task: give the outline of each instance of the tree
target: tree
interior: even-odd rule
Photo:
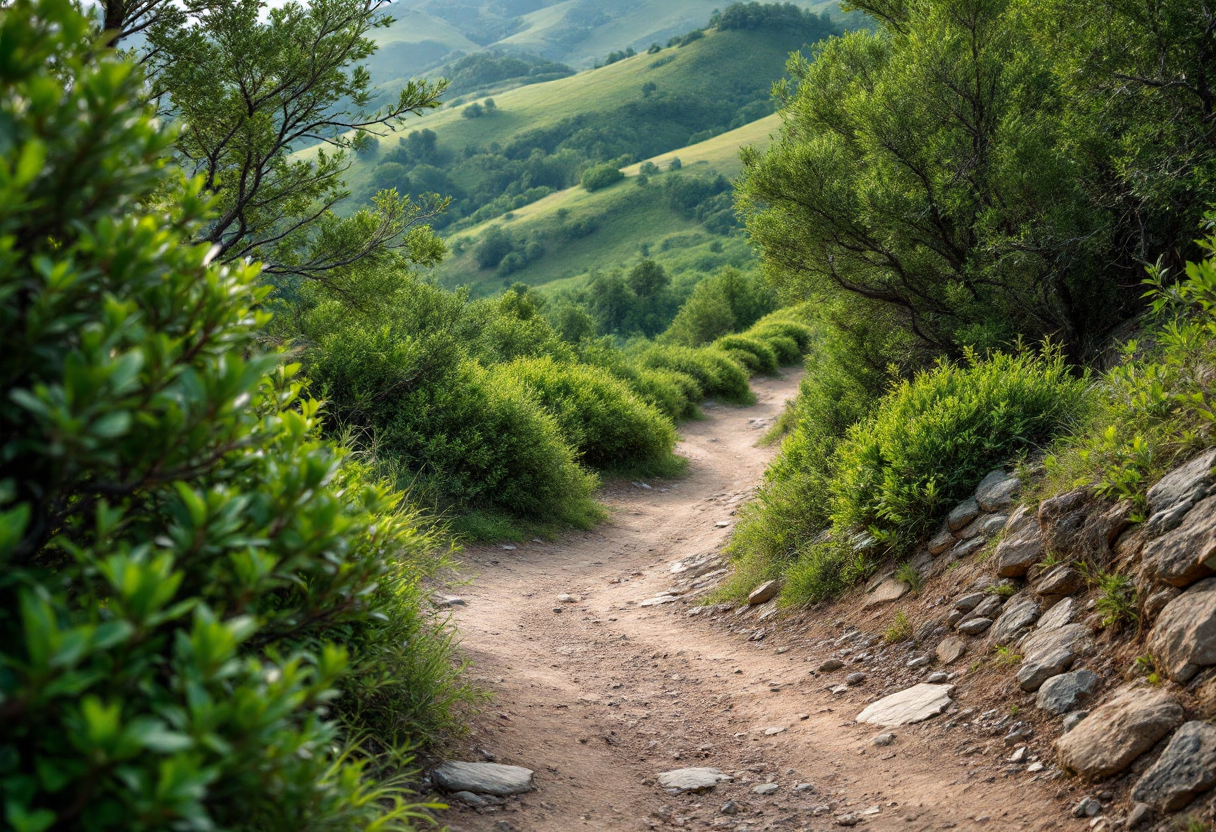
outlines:
[[[581,184],[588,191],[596,191],[610,186],[624,179],[624,174],[613,164],[601,164],[590,168],[584,172],[581,178]]]
[[[1106,220],[1086,204],[1075,154],[1062,153],[1062,93],[1021,5],[1004,0],[928,1],[913,3],[858,4],[888,22],[884,35],[854,33],[825,44],[814,64],[796,55],[788,66],[797,84],[783,87],[784,136],[765,154],[747,150],[739,203],[772,277],[788,299],[854,296],[890,305],[928,352],[959,354],[964,347],[990,348],[1021,336],[1052,336],[1066,343],[1075,357],[1098,346],[1113,316],[1115,287],[1101,271],[1100,247]]]
[[[258,258],[269,276],[324,279],[357,262],[395,250],[414,251],[420,230],[447,204],[435,199],[416,205],[391,192],[382,193],[368,210],[349,218],[339,219],[331,209],[349,194],[342,183],[352,152],[368,139],[394,130],[403,119],[436,106],[443,85],[411,81],[390,105],[371,111],[371,79],[363,64],[376,50],[371,31],[389,24],[382,0],[321,0],[304,5],[293,2],[273,7],[262,0],[195,0],[181,5],[162,0],[106,0],[103,24],[114,43],[139,31],[147,41],[138,51],[149,80],[149,93],[165,118],[180,124],[176,151],[188,173],[200,176],[219,209],[199,239],[215,245],[220,262]]]
[[[479,118],[485,115],[485,110],[481,104],[475,102],[463,109],[461,114],[464,119],[474,119]]]
[[[644,259],[630,270],[626,278],[626,282],[630,289],[640,298],[651,298],[655,296],[663,289],[670,285],[671,279],[661,265],[650,259]]]

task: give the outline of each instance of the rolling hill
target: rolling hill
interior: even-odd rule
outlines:
[[[581,186],[564,190],[496,219],[455,234],[449,241],[454,251],[435,273],[441,284],[450,287],[467,286],[475,297],[493,294],[518,281],[550,291],[572,287],[584,281],[594,270],[626,269],[646,255],[663,265],[676,280],[697,278],[724,265],[746,266],[755,258],[741,233],[723,235],[710,232],[703,223],[672,207],[664,197],[664,183],[673,177],[693,177],[704,180],[720,176],[733,177],[741,171],[739,148],[748,145],[765,147],[780,125],[780,117],[773,115],[709,140],[646,160],[662,169],[661,173],[648,176],[646,186],[638,186],[643,162],[624,169],[626,178],[612,187],[590,193]],[[544,252],[520,269],[504,275],[495,269],[480,269],[476,255],[478,246],[492,230],[504,231],[516,239],[536,241]],[[573,236],[568,229],[592,229],[588,233]],[[681,169],[672,172],[671,163],[678,157]]]

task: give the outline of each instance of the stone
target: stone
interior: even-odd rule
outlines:
[[[966,612],[972,611],[981,603],[989,597],[986,593],[971,593],[956,600],[953,606],[954,610]]]
[[[986,540],[981,537],[976,537],[969,540],[960,541],[950,552],[950,559],[960,559],[968,557],[983,549],[986,544]]]
[[[1007,515],[999,514],[995,514],[984,517],[980,530],[981,535],[986,538],[991,537],[1002,531],[1005,527],[1009,519]]]
[[[892,602],[903,597],[910,591],[910,587],[906,584],[893,578],[888,578],[881,583],[870,595],[867,599],[864,606],[868,608]]]
[[[1183,517],[1177,527],[1154,539],[1149,540],[1144,547],[1142,557],[1144,571],[1158,581],[1179,587],[1186,587],[1216,572],[1206,561],[1216,558],[1216,495],[1198,503]]]
[[[943,684],[947,682],[950,676],[947,673],[939,671],[932,674],[926,679],[926,683],[937,685]]]
[[[1070,597],[1062,600],[1053,606],[1038,621],[1037,630],[1040,632],[1058,629],[1071,623],[1075,615],[1076,603],[1074,599]]]
[[[1183,592],[1179,587],[1166,586],[1148,595],[1141,605],[1141,621],[1146,623],[1154,621],[1161,612],[1168,604]]]
[[[841,669],[845,666],[843,661],[833,658],[825,661],[818,668],[819,672],[833,672]]]
[[[1098,815],[1101,810],[1101,804],[1095,799],[1091,797],[1086,797],[1073,809],[1072,813],[1073,817],[1079,818],[1092,817]]]
[[[1189,682],[1201,668],[1216,664],[1216,578],[1209,578],[1194,585],[1166,605],[1154,624],[1148,640],[1147,648],[1172,680],[1181,683]]]
[[[1036,512],[1026,505],[1021,505],[1013,510],[1008,519],[1005,526],[1005,531],[1007,535],[1012,535],[1022,531],[1030,527],[1037,527],[1038,518]]]
[[[992,626],[994,620],[987,618],[979,617],[968,619],[960,623],[957,628],[959,632],[973,636],[982,634]]]
[[[494,763],[444,762],[432,772],[432,780],[439,789],[449,793],[466,792],[481,795],[509,796],[525,793],[534,790],[534,771],[525,768]]]
[[[764,796],[775,794],[779,789],[779,785],[774,783],[766,783],[755,786],[751,791],[754,794]]]
[[[981,507],[975,498],[969,498],[958,505],[955,509],[951,511],[947,519],[948,528],[952,531],[959,531],[981,514]]]
[[[989,515],[985,515],[981,514],[966,526],[954,533],[962,540],[969,540],[983,537],[985,524],[991,519]]]
[[[1137,803],[1132,808],[1126,820],[1126,828],[1131,829],[1137,828],[1150,818],[1152,811],[1151,807],[1147,804],[1141,803]]]
[[[780,592],[781,585],[779,580],[770,580],[755,588],[748,596],[748,604],[752,606],[760,605],[775,598]]]
[[[1092,699],[1101,683],[1100,676],[1086,669],[1081,669],[1054,677],[1043,683],[1039,690],[1036,702],[1037,707],[1053,715],[1061,715],[1078,709]]]
[[[1184,714],[1182,707],[1171,694],[1156,689],[1133,686],[1123,689],[1057,742],[1060,764],[1066,770],[1091,780],[1101,779],[1120,773],[1167,734],[1182,723]]]
[[[949,530],[944,530],[930,541],[927,547],[929,552],[934,556],[940,555],[952,547],[955,543],[957,539]]]
[[[887,732],[881,733],[872,738],[871,743],[873,746],[880,747],[886,747],[891,745],[895,742],[896,738],[895,734]]]
[[[452,800],[477,808],[484,808],[493,805],[491,800],[484,796],[465,791],[461,791],[451,795]]]
[[[1089,715],[1089,711],[1084,710],[1073,712],[1067,715],[1064,719],[1061,726],[1063,733],[1067,733],[1074,729],[1079,724]]]
[[[1043,535],[1035,525],[1027,525],[1017,532],[1010,535],[999,544],[995,552],[998,575],[1002,577],[1018,578],[1023,577],[1032,565],[1042,560],[1044,556],[1044,548]]]
[[[1084,624],[1069,624],[1055,629],[1032,633],[1022,644],[1023,659],[1015,675],[1022,689],[1029,692],[1037,691],[1046,680],[1069,670],[1084,640],[1091,634]]]
[[[1020,483],[1016,476],[1011,475],[1001,470],[997,470],[986,475],[977,488],[975,495],[978,503],[984,511],[993,512],[1007,507],[1011,505],[1020,487]]]
[[[935,652],[938,660],[943,666],[948,666],[956,661],[966,653],[967,645],[963,639],[954,636],[950,636],[943,640],[937,647]]]
[[[721,814],[729,816],[734,816],[739,814],[741,810],[739,804],[732,800],[731,800],[722,805],[720,812]]]
[[[879,725],[885,727],[896,727],[921,722],[941,713],[948,707],[951,701],[950,695],[954,689],[954,685],[938,685],[922,683],[881,699],[869,705],[856,718],[856,722]]]
[[[1027,593],[1021,593],[1009,599],[1000,615],[996,620],[989,636],[989,644],[999,646],[1004,646],[1017,638],[1040,618],[1040,604]]]
[[[1068,555],[1072,553],[1079,542],[1086,523],[1093,508],[1092,498],[1088,489],[1077,489],[1043,501],[1039,507],[1038,518],[1045,549],[1061,555]]]
[[[716,768],[692,767],[663,772],[658,775],[658,784],[665,789],[681,792],[699,792],[713,789],[718,783],[731,780],[730,776]]]
[[[846,678],[846,684],[849,686],[857,686],[863,684],[866,680],[867,677],[865,673],[859,672],[849,674]]]
[[[460,606],[467,606],[467,602],[463,598],[456,596],[440,596],[436,602],[439,606],[451,607]]]
[[[1194,798],[1216,786],[1216,726],[1202,721],[1192,721],[1184,724],[1177,730],[1156,762],[1139,780],[1132,791],[1132,799],[1165,812],[1173,812],[1185,808]]]
[[[1147,497],[1150,516],[1147,525],[1152,525],[1159,514],[1184,507],[1184,511],[1209,493],[1214,480],[1212,470],[1216,465],[1216,450],[1210,450],[1205,453],[1168,473],[1148,491]]]
[[[1085,587],[1086,581],[1083,575],[1076,570],[1066,565],[1061,564],[1049,569],[1040,576],[1034,589],[1040,596],[1070,596]]]
[[[910,659],[905,665],[910,669],[917,669],[925,666],[929,664],[931,660],[929,656],[922,655]]]
[[[681,597],[673,593],[669,593],[641,601],[639,607],[648,607],[664,605],[678,601]],[[554,611],[561,611],[560,606]]]
[[[996,594],[986,594],[985,599],[977,606],[972,611],[968,618],[973,617],[979,617],[996,619],[1004,603],[1004,598]]]

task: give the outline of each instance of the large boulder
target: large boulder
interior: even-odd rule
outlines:
[[[1051,630],[1039,630],[1033,633],[1022,643],[1023,659],[1016,673],[1016,677],[1022,689],[1029,692],[1037,691],[1047,680],[1068,670],[1074,662],[1090,632],[1084,624],[1068,624]]]
[[[449,793],[464,792],[480,795],[510,796],[531,791],[534,787],[534,772],[526,768],[490,763],[444,762],[432,772],[432,780],[439,789]]]
[[[1145,687],[1130,687],[1122,690],[1111,700],[1094,711],[1076,727],[1057,741],[1060,765],[1066,770],[1091,780],[1105,778],[1122,772],[1137,758],[1182,723],[1184,716],[1183,708],[1174,697],[1164,691]]]
[[[1194,721],[1185,724],[1175,733],[1164,751],[1152,767],[1140,779],[1132,791],[1132,800],[1148,804],[1164,812],[1171,812],[1183,809],[1198,795],[1216,786],[1216,727],[1206,722]]]
[[[1179,587],[1185,587],[1216,572],[1206,561],[1216,555],[1216,495],[1194,505],[1180,520],[1177,526],[1145,544],[1142,555],[1143,570],[1155,580]]]
[[[1058,716],[1081,708],[1087,705],[1097,691],[1101,681],[1098,675],[1089,670],[1081,669],[1050,678],[1040,687],[1036,702],[1038,708],[1050,714]]]
[[[1042,560],[1045,552],[1043,536],[1036,524],[1023,524],[1017,531],[1012,531],[998,546],[995,552],[998,574],[1002,577],[1019,578],[1024,576],[1032,565]]]
[[[1171,679],[1180,683],[1188,682],[1204,667],[1216,664],[1216,578],[1209,578],[1194,585],[1168,603],[1157,618],[1148,640],[1148,650],[1157,660]]]
[[[923,683],[878,700],[867,707],[855,718],[858,723],[873,724],[888,727],[895,727],[920,722],[942,713],[950,704],[954,685],[947,685]]]
[[[999,469],[988,474],[981,482],[976,491],[976,499],[981,508],[987,512],[994,512],[1007,507],[1011,505],[1020,487],[1020,483],[1017,477]]]
[[[1148,534],[1153,537],[1158,536],[1177,526],[1181,519],[1195,503],[1211,494],[1216,480],[1211,473],[1216,463],[1216,449],[1212,449],[1170,472],[1149,490],[1147,497],[1149,510],[1149,518],[1145,525]]]
[[[1040,613],[1039,603],[1026,592],[1011,597],[1005,605],[1002,612],[995,622],[989,635],[989,644],[1003,646],[1017,639],[1038,620]]]

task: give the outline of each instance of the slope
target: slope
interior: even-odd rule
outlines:
[[[740,234],[712,234],[703,223],[672,206],[665,195],[665,183],[676,176],[706,181],[737,175],[741,169],[739,148],[749,145],[765,147],[781,122],[778,116],[772,115],[701,143],[647,159],[663,171],[640,179],[641,162],[624,169],[626,179],[611,187],[590,193],[580,186],[564,190],[498,218],[457,233],[450,240],[454,252],[435,272],[441,283],[449,287],[467,286],[476,297],[492,294],[515,282],[552,289],[567,288],[584,280],[592,271],[628,267],[646,255],[663,265],[677,280],[695,277],[725,265],[745,265],[753,260],[750,248]],[[477,250],[488,234],[505,233],[522,249],[535,242],[542,251],[519,270],[479,269]],[[677,171],[670,170],[674,158],[683,166]]]

